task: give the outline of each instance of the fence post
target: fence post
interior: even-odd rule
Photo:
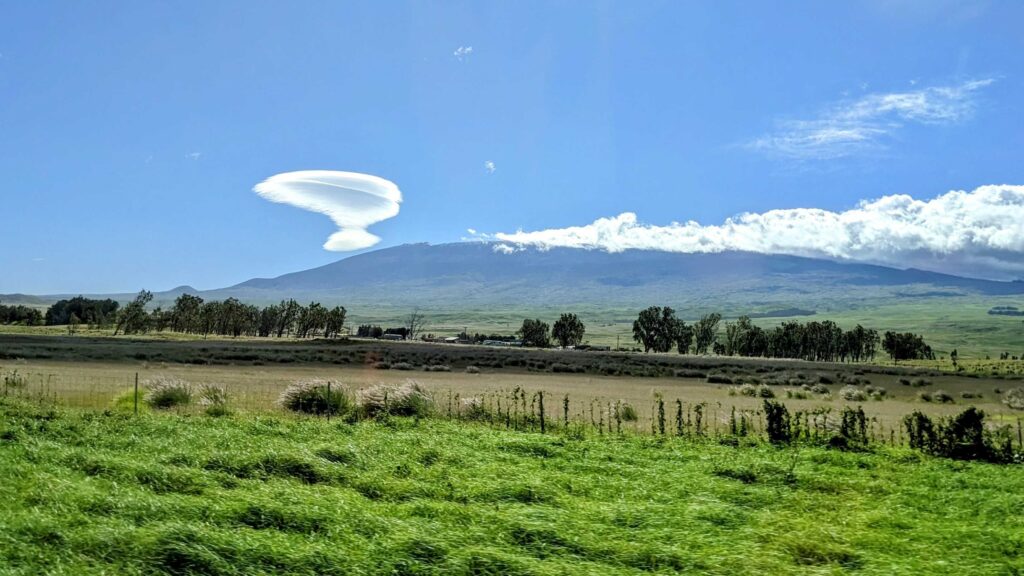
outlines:
[[[134,382],[134,414],[137,418],[138,412],[138,374],[136,371]]]
[[[331,414],[333,407],[331,401],[331,381],[327,381],[326,400],[327,405],[326,414],[326,418],[328,422],[330,422]]]

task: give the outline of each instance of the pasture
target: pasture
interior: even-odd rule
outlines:
[[[101,338],[0,336],[0,372],[18,371],[35,393],[55,397],[65,405],[104,409],[133,388],[136,373],[142,383],[164,377],[220,385],[229,393],[234,409],[252,413],[277,411],[275,400],[292,381],[319,377],[351,390],[413,379],[432,391],[440,404],[478,396],[494,403],[518,388],[530,394],[544,392],[549,400],[546,410],[552,417],[563,415],[562,399],[568,396],[570,416],[583,420],[600,419],[612,403],[629,403],[639,413],[633,428],[650,431],[656,398],[692,405],[705,404],[709,426],[724,426],[733,408],[757,414],[765,389],[796,411],[837,413],[845,406],[862,405],[879,435],[898,434],[902,417],[917,409],[935,416],[949,416],[970,405],[982,408],[993,420],[1016,426],[1021,414],[1006,407],[1001,399],[1006,390],[1024,385],[1017,377],[989,378],[970,373],[951,373],[922,368],[755,359],[681,356],[677,354],[648,354],[515,349],[367,341],[147,340]],[[882,390],[881,399],[843,398],[843,390],[851,387],[859,391]],[[921,400],[923,395],[947,394],[948,402]],[[744,396],[743,387],[756,387],[758,395]]]
[[[951,461],[884,446],[852,453],[811,446],[780,448],[754,441],[727,446],[709,439],[627,435],[606,437],[516,432],[448,420],[395,418],[354,423],[265,415],[212,418],[173,414],[129,415],[36,406],[0,397],[0,572],[7,574],[540,574],[598,574],[692,573],[713,574],[1009,574],[1023,570],[1024,528],[1019,511],[1024,504],[1024,468]]]

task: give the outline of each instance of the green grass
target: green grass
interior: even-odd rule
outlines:
[[[1024,570],[1024,469],[1020,467],[946,461],[892,448],[854,454],[817,448],[781,449],[757,443],[735,447],[687,439],[580,437],[507,432],[476,425],[437,420],[346,423],[279,417],[204,417],[157,414],[138,417],[36,407],[0,399],[0,574],[628,574],[685,572],[715,574],[1013,574]]]

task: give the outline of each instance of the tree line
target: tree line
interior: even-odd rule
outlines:
[[[22,305],[6,305],[0,304],[0,324],[17,324],[31,326],[35,326],[42,325],[44,320],[43,315],[38,309],[33,308]]]
[[[153,299],[152,293],[143,290],[117,314],[114,334],[141,334],[153,331],[168,331],[191,334],[232,336],[277,337],[291,336],[302,338],[323,336],[329,338],[341,336],[346,316],[346,308],[339,306],[329,309],[316,301],[304,306],[292,299],[282,301],[278,304],[261,307],[243,303],[234,297],[221,301],[206,301],[197,295],[181,294],[167,310],[159,307],[147,312],[146,307]]]
[[[789,321],[771,329],[765,329],[753,324],[748,316],[742,316],[733,322],[725,322],[723,335],[719,330],[723,316],[718,313],[705,314],[692,325],[678,318],[671,307],[652,306],[640,312],[633,324],[633,338],[648,352],[668,352],[675,348],[681,354],[693,353],[699,355],[711,352],[717,355],[799,359],[811,361],[837,362],[874,360],[880,346],[894,361],[916,359],[933,359],[935,355],[920,335],[909,333],[886,332],[884,338],[880,338],[878,331],[858,325],[850,330],[844,330],[832,321],[813,321],[804,323]]]

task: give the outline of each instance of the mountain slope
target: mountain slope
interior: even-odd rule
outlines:
[[[867,264],[838,262],[801,257],[734,252],[711,254],[685,254],[649,251],[606,252],[568,249],[537,250],[528,249],[506,254],[485,243],[457,243],[439,245],[417,244],[393,247],[357,255],[317,268],[270,278],[256,278],[225,289],[203,293],[210,298],[234,296],[254,301],[271,301],[286,297],[315,298],[328,302],[384,306],[477,307],[507,308],[566,304],[604,306],[632,306],[656,303],[695,304],[710,300],[756,307],[789,304],[834,306],[881,298],[930,298],[971,294],[996,296],[1024,293],[1024,283],[981,280],[912,269],[903,270]]]

